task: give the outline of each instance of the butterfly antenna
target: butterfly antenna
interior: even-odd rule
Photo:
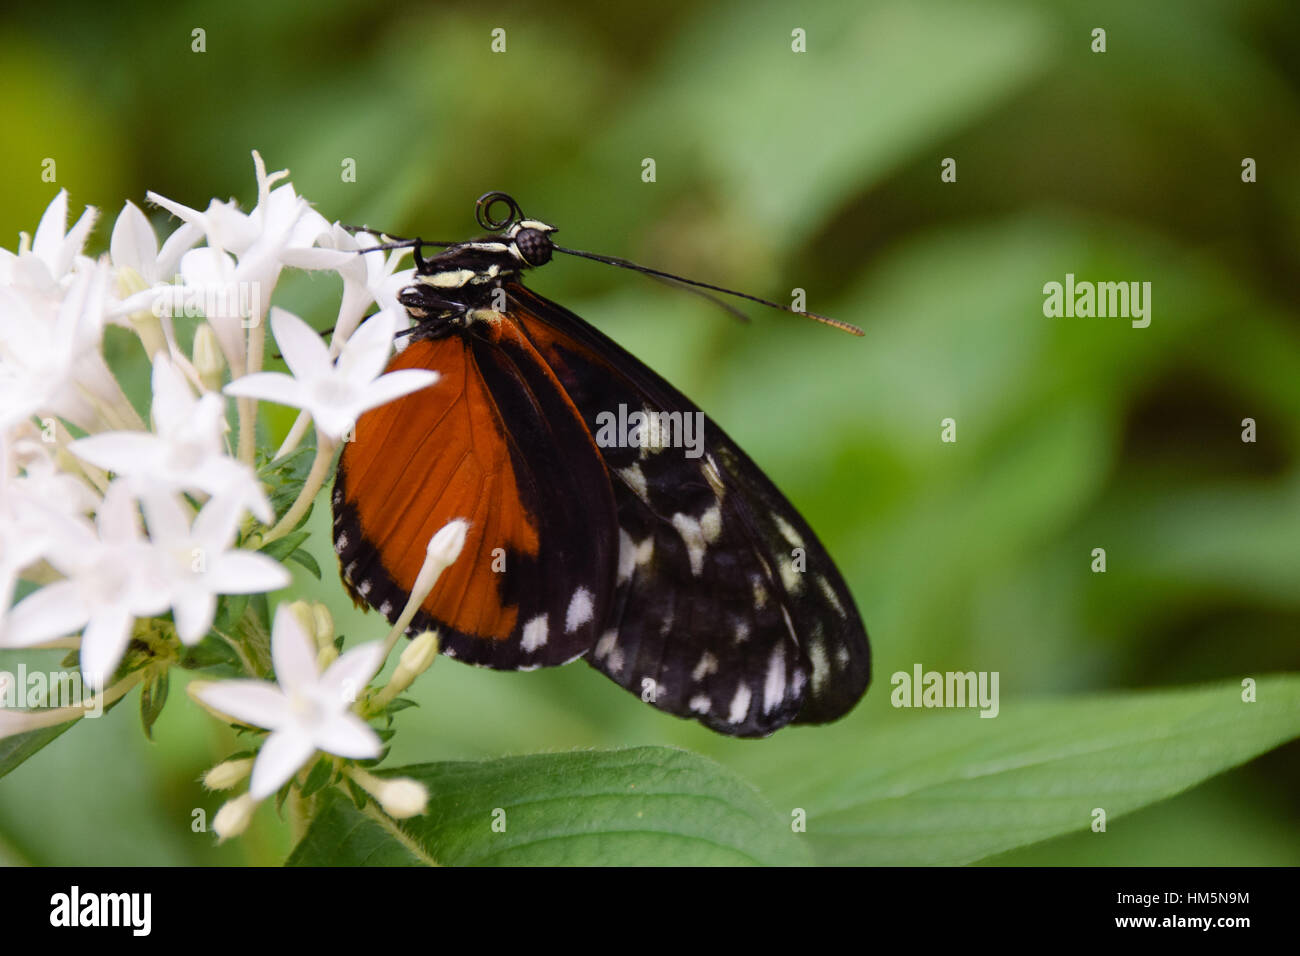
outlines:
[[[857,336],[864,336],[863,330],[849,323],[810,311],[800,311],[786,305],[708,283],[689,279],[641,265],[622,258],[591,253],[553,245],[555,251],[627,269],[668,281],[740,298],[793,314],[806,317]]]
[[[725,311],[741,322],[748,324],[752,320],[741,309],[711,293],[676,280],[654,275],[648,275],[647,277],[666,286],[695,295],[708,301],[712,304]]]

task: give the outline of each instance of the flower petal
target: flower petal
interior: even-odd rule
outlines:
[[[286,363],[295,378],[301,382],[308,382],[332,372],[332,364],[327,347],[319,334],[300,318],[287,310],[275,307],[271,311],[271,324],[274,335]]]
[[[129,641],[133,619],[127,609],[117,604],[93,609],[93,615],[83,632],[80,656],[80,663],[84,681],[97,690],[102,689],[118,666]]]
[[[273,683],[257,680],[228,680],[208,683],[191,691],[205,705],[239,722],[254,726],[275,730],[291,722],[289,703],[284,693]]]
[[[350,649],[335,660],[320,678],[320,686],[323,691],[332,695],[337,694],[339,699],[350,705],[384,664],[384,642],[374,641]]]
[[[137,206],[128,200],[117,218],[110,240],[110,253],[113,264],[118,268],[128,267],[139,273],[142,278],[149,279],[155,267],[158,251],[157,239],[148,220]]]
[[[381,310],[362,323],[348,338],[342,349],[338,363],[338,372],[346,376],[349,382],[361,388],[366,387],[382,373],[392,349],[393,337],[396,331],[397,318],[391,311]]]
[[[191,388],[178,368],[170,361],[165,352],[160,351],[154,359],[151,382],[152,388],[152,413],[160,433],[169,434],[190,416],[197,402]]]
[[[298,408],[308,408],[310,400],[302,384],[291,376],[277,372],[260,372],[241,377],[227,384],[223,390],[225,394],[238,397],[249,397]]]
[[[368,386],[360,400],[354,407],[357,415],[411,393],[435,384],[441,377],[437,371],[419,369],[403,369],[383,375]]]
[[[272,658],[277,681],[287,691],[292,692],[294,688],[314,686],[318,682],[319,672],[317,668],[315,643],[303,628],[288,602],[283,602],[278,605],[272,629]]]
[[[183,644],[190,645],[197,644],[210,630],[215,617],[216,605],[216,598],[214,593],[192,588],[183,595],[174,597],[172,607],[177,633]]]
[[[72,581],[56,581],[28,595],[10,610],[0,640],[0,646],[13,647],[29,647],[74,633],[84,627],[90,616],[89,609],[81,598],[77,586]]]
[[[344,712],[313,729],[314,742],[319,749],[339,756],[356,759],[367,759],[379,756],[383,748],[382,742],[374,730],[354,713]]]
[[[155,435],[143,432],[111,432],[74,440],[68,446],[71,452],[96,467],[123,475],[129,475],[148,469],[159,453],[165,449],[165,443]]]
[[[211,562],[204,578],[204,586],[214,594],[249,594],[273,591],[286,587],[292,582],[292,576],[284,566],[266,555],[248,552],[233,551],[222,554]]]
[[[263,744],[256,759],[250,783],[249,794],[256,800],[264,799],[274,793],[295,774],[310,757],[316,748],[310,738],[295,730],[283,730],[271,734]]]

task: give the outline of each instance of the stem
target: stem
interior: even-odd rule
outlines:
[[[309,412],[301,411],[298,416],[281,446],[275,454],[273,460],[281,459],[295,450],[308,430],[311,421]]]
[[[396,822],[372,802],[368,801],[362,812],[373,819],[414,856],[428,866],[442,866],[431,856],[426,849],[415,840]]]
[[[256,400],[239,396],[236,400],[238,415],[239,432],[238,443],[238,459],[251,467],[255,463],[255,450]]]
[[[113,704],[145,679],[152,672],[152,667],[145,667],[128,675],[89,701],[78,705],[42,710],[0,711],[0,738],[82,719],[90,710],[99,710]],[[15,718],[13,728],[5,729],[6,717]]]
[[[253,398],[241,398],[240,414],[239,459],[252,466],[254,461],[255,449],[255,430],[257,411],[257,400]],[[262,370],[264,357],[266,311],[259,309],[256,322],[249,327],[247,345],[247,358],[245,374],[256,374]],[[246,417],[250,427],[245,431]]]
[[[306,480],[296,500],[280,521],[262,537],[261,546],[282,537],[294,529],[310,507],[328,475],[337,444],[317,429],[317,443],[316,456]]]

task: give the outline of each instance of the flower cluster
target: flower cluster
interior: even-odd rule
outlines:
[[[395,816],[423,808],[408,782],[383,781],[346,761],[379,757],[381,740],[366,722],[396,697],[390,688],[366,692],[394,643],[377,641],[342,652],[324,608],[231,597],[268,594],[291,584],[284,551],[327,477],[338,445],[362,412],[435,383],[436,372],[412,370],[384,374],[396,332],[408,321],[395,296],[412,272],[397,270],[403,250],[361,252],[379,239],[329,223],[254,153],[259,199],[251,212],[215,199],[200,211],[150,192],[148,199],[181,221],[161,243],[144,212],[128,201],[113,226],[107,254],[95,259],[84,253],[98,214],[89,207],[69,229],[66,191],[53,199],[32,236],[21,234],[17,250],[0,249],[0,648],[75,647],[83,683],[110,705],[136,685],[158,679],[169,667],[236,661],[242,680],[193,682],[191,696],[230,722],[268,729],[255,761],[227,761],[209,776],[224,789],[251,774],[249,793],[218,815],[222,835],[239,831],[253,803],[281,789],[320,750],[342,759],[334,765]],[[343,280],[340,308],[329,341],[271,300],[284,268],[336,272]],[[152,370],[148,413],[132,405],[104,354],[105,332],[110,325],[130,331]],[[256,448],[259,400],[300,408],[298,421],[275,454]],[[0,709],[0,738],[79,717],[76,708]],[[429,553],[432,575],[454,560],[464,531],[452,528]],[[267,319],[289,374],[264,370]],[[310,451],[298,448],[314,425],[316,454],[306,475],[292,463]],[[430,634],[412,660],[431,661]]]

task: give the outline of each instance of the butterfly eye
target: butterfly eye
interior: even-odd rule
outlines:
[[[553,243],[545,233],[536,229],[526,228],[519,230],[514,239],[515,244],[525,262],[530,266],[539,266],[549,262],[552,257]]]

